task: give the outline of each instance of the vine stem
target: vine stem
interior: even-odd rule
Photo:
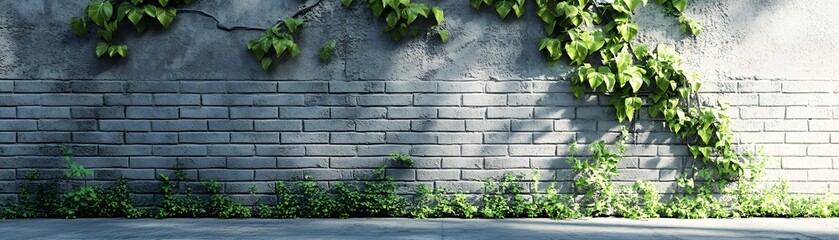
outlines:
[[[221,23],[221,21],[214,15],[202,10],[194,9],[178,9],[179,12],[188,13],[198,14],[212,19],[216,24],[216,28],[228,32],[240,30],[249,31],[267,31],[268,28],[249,26],[227,26]],[[303,7],[290,16],[292,18],[297,18],[302,16],[306,14],[321,3],[324,1],[322,0],[317,0],[316,2],[308,6]],[[274,27],[282,23],[283,19],[281,18],[271,27]]]

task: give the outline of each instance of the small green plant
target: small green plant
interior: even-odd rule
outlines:
[[[324,43],[322,47],[318,49],[319,55],[322,61],[324,62],[328,62],[334,52],[334,50],[337,44],[337,40],[333,39],[331,39]]]
[[[512,11],[514,12],[517,18],[521,17],[524,11],[525,0],[497,0],[499,1],[491,0],[469,0],[471,5],[476,9],[480,9],[482,5],[490,6],[494,8],[498,14],[502,19],[506,18],[508,14]]]
[[[262,204],[259,208],[259,216],[263,218],[295,218],[300,217],[300,207],[301,203],[299,197],[295,195],[286,183],[282,182],[275,183],[274,192],[277,198],[277,202],[271,206]]]
[[[275,59],[279,59],[289,54],[292,57],[296,57],[300,54],[300,49],[294,39],[293,35],[303,23],[302,19],[289,17],[279,22],[266,30],[259,38],[248,41],[247,47],[255,56],[264,70],[268,71]]]
[[[220,183],[214,180],[210,180],[202,184],[210,194],[210,198],[208,206],[208,211],[210,215],[214,215],[223,218],[247,218],[251,217],[252,213],[250,208],[244,206],[239,203],[234,201],[228,196],[222,193]]]
[[[390,153],[389,161],[390,160],[399,163],[399,164],[403,164],[407,166],[413,166],[414,163],[410,156],[410,155],[396,151]]]
[[[576,203],[571,196],[558,194],[554,183],[551,183],[549,186],[545,195],[540,198],[540,207],[547,217],[554,219],[558,219],[579,218],[581,215],[579,204]]]
[[[444,20],[444,13],[442,8],[431,6],[425,4],[412,2],[411,0],[367,0],[374,16],[379,17],[384,17],[387,25],[383,32],[390,34],[394,41],[399,41],[408,36],[418,36],[419,28],[412,24],[421,17],[429,20],[432,16],[435,21],[430,22],[429,33],[435,33],[439,35],[443,41],[448,40],[449,32],[440,27]],[[352,5],[353,0],[342,0],[343,5],[348,8]]]

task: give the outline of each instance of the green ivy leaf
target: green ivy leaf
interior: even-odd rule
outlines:
[[[303,20],[299,18],[294,18],[288,17],[283,21],[284,23],[291,33],[293,33],[303,24]]]
[[[157,8],[156,15],[155,17],[159,20],[158,21],[165,27],[163,28],[168,28],[176,16],[177,14],[177,9],[173,7],[168,7],[166,8]]]
[[[437,7],[433,7],[431,10],[436,19],[437,25],[441,25],[443,23],[444,19],[444,13],[442,8]]]
[[[411,24],[419,15],[423,16],[427,18],[429,13],[430,9],[427,5],[423,4],[415,3],[411,3],[404,9],[404,13],[405,15],[407,20],[407,24]]]
[[[349,7],[353,2],[353,0],[342,0],[342,3],[345,8]]]
[[[673,7],[680,13],[684,11],[688,3],[688,0],[672,0]]]
[[[633,121],[634,115],[635,115],[635,111],[641,108],[643,102],[641,98],[639,97],[629,97],[624,100],[625,109],[625,113],[627,118],[630,122]]]
[[[502,1],[497,3],[495,7],[498,14],[502,19],[505,19],[506,17],[512,9],[513,8],[512,3],[513,2],[506,1]]]
[[[158,2],[159,2],[161,6],[166,7],[169,2],[169,0],[158,0]]]
[[[478,9],[480,8],[481,4],[484,1],[480,0],[470,0],[470,3],[473,8]]]
[[[448,41],[450,32],[446,30],[439,30],[438,33],[443,43],[446,43]]]
[[[107,53],[108,50],[110,46],[111,45],[105,42],[99,42],[96,47],[96,53],[97,57],[100,57],[106,53]]]
[[[322,61],[326,62],[327,61],[328,61],[333,53],[337,43],[337,40],[333,39],[324,43],[323,47],[319,48],[319,55]]]
[[[129,10],[127,16],[130,21],[136,26],[138,25],[144,14],[144,9],[142,8],[136,7]]]
[[[619,33],[624,41],[629,42],[636,36],[638,32],[638,28],[637,24],[633,23],[624,23],[626,24],[621,24],[617,26],[617,29]]]
[[[386,20],[387,23],[390,28],[394,28],[395,27],[397,22],[400,18],[399,13],[395,11],[392,11],[387,15]]]
[[[261,59],[261,67],[262,67],[264,71],[268,71],[268,70],[273,62],[273,59],[269,57],[268,57]]]
[[[100,2],[95,1],[91,2],[87,9],[88,17],[95,23],[100,26],[105,25],[108,20],[112,17],[113,13],[113,5],[108,1],[104,0]]]
[[[84,36],[86,35],[88,31],[87,24],[87,20],[86,16],[82,16],[84,17],[71,17],[70,22],[71,29],[79,36]]]

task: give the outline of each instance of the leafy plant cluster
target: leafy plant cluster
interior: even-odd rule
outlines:
[[[300,48],[294,40],[293,35],[303,23],[302,19],[289,17],[268,28],[259,38],[248,41],[247,47],[255,56],[264,70],[267,71],[273,63],[275,59],[279,59],[287,55],[293,57],[297,57],[300,53]]]
[[[96,47],[96,55],[100,57],[106,55],[110,57],[118,56],[125,57],[128,51],[128,46],[123,44],[118,44],[114,38],[120,24],[126,20],[132,24],[138,32],[142,33],[150,24],[158,23],[167,29],[174,20],[178,11],[176,7],[183,5],[190,4],[193,0],[92,0],[85,9],[85,14],[81,16],[73,17],[70,20],[71,29],[79,36],[87,36],[89,27],[87,26],[92,22],[97,30],[97,35],[100,40]]]
[[[428,33],[438,35],[444,43],[449,39],[449,32],[441,27],[445,18],[443,9],[441,8],[421,3],[416,3],[409,0],[368,0],[369,6],[374,16],[379,17],[384,17],[387,25],[383,32],[390,34],[394,41],[399,41],[408,36],[416,37],[419,33],[419,27],[413,24],[421,17],[425,19],[429,19],[433,17],[433,21],[429,22],[430,28]],[[343,6],[347,8],[351,6],[354,0],[342,0]]]

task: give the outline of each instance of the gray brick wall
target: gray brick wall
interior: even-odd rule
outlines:
[[[191,180],[215,179],[224,182],[229,193],[246,193],[249,185],[258,186],[270,193],[269,182],[310,176],[330,182],[368,177],[371,171],[382,164],[395,167],[386,173],[401,182],[404,191],[410,191],[416,182],[471,192],[479,190],[482,179],[499,176],[505,172],[530,174],[532,169],[538,169],[544,180],[570,184],[572,172],[566,162],[571,142],[589,143],[599,140],[614,142],[620,129],[604,97],[589,96],[582,100],[573,99],[567,89],[554,87],[565,83],[539,80],[509,81],[233,81],[202,81],[174,80],[165,82],[74,80],[12,80],[13,89],[0,95],[0,169],[4,185],[22,179],[28,170],[37,168],[58,173],[65,167],[55,148],[62,143],[76,148],[76,160],[95,171],[94,179],[107,180],[123,176],[137,183],[153,184],[157,174],[168,174],[176,162],[183,163]],[[771,156],[768,172],[769,179],[788,178],[794,191],[808,193],[839,190],[839,99],[835,81],[810,82],[762,80],[758,81],[709,82],[703,101],[711,102],[721,99],[730,101],[739,143],[763,145]],[[637,180],[655,181],[665,191],[673,192],[674,179],[692,161],[683,145],[656,120],[643,117],[635,125],[627,155],[615,180],[630,182]],[[385,159],[392,150],[411,154],[417,163],[413,169],[399,168]],[[13,194],[17,188],[2,188],[2,194]]]

